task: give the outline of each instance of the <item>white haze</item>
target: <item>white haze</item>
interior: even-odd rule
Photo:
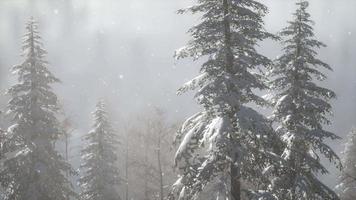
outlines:
[[[20,63],[21,37],[24,32],[24,24],[31,15],[40,21],[40,28],[44,43],[49,53],[48,59],[55,74],[64,82],[56,87],[66,114],[73,119],[80,133],[87,131],[91,122],[90,114],[98,98],[108,99],[117,116],[118,121],[122,121],[140,113],[152,106],[159,106],[165,109],[170,120],[180,120],[199,110],[191,95],[176,96],[176,89],[183,83],[197,74],[198,64],[187,60],[178,62],[173,59],[174,50],[184,45],[189,38],[186,32],[190,26],[197,22],[197,18],[187,15],[177,15],[176,10],[190,5],[192,0],[72,0],[0,0],[0,89],[5,89],[14,81],[9,72],[10,66]],[[336,91],[338,99],[333,102],[334,108],[333,125],[329,128],[343,138],[356,122],[356,101],[355,82],[356,72],[355,59],[356,25],[353,21],[356,17],[356,0],[311,0],[311,13],[316,24],[315,29],[318,37],[327,44],[328,48],[320,50],[320,57],[334,68],[334,72],[330,73],[326,85]],[[266,18],[267,30],[276,33],[285,25],[294,9],[294,0],[263,0],[270,9],[270,13]],[[272,58],[279,55],[281,47],[276,42],[266,41],[261,46],[261,51]],[[325,177],[329,185],[335,185],[336,171],[331,168],[333,175]],[[338,153],[343,150],[343,141],[331,143]]]

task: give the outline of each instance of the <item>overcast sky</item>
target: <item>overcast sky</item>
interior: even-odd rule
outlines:
[[[32,15],[40,22],[40,28],[52,70],[63,83],[55,87],[60,97],[66,113],[74,120],[79,130],[87,131],[90,121],[90,114],[98,98],[108,99],[118,119],[126,119],[156,105],[164,108],[170,120],[181,120],[199,110],[191,94],[176,97],[176,89],[183,83],[196,75],[200,65],[189,60],[175,61],[173,57],[174,50],[184,45],[189,38],[186,32],[188,28],[198,22],[198,18],[190,15],[177,15],[175,10],[191,5],[193,0],[44,0],[0,0],[0,89],[6,89],[13,79],[9,72],[10,67],[21,62],[20,52],[21,38],[24,32],[24,23]],[[338,99],[333,102],[334,108],[333,124],[330,128],[343,138],[355,123],[356,113],[355,78],[356,25],[353,20],[356,19],[356,0],[310,0],[312,17],[316,23],[315,28],[317,37],[329,46],[320,51],[320,57],[334,68],[325,85],[336,91]],[[293,0],[263,0],[270,9],[270,13],[266,17],[266,29],[275,34],[285,26],[295,8]],[[280,54],[280,46],[277,42],[266,41],[261,44],[260,50],[273,59]],[[343,141],[332,143],[338,153],[343,149]],[[335,176],[326,178],[331,186]]]

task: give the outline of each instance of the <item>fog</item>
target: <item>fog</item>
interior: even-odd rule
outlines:
[[[91,123],[91,114],[98,99],[103,98],[108,100],[118,123],[127,121],[153,107],[158,106],[165,110],[168,121],[180,121],[199,110],[191,92],[181,96],[176,96],[176,91],[179,86],[197,74],[199,67],[198,63],[193,63],[189,60],[175,61],[173,57],[174,50],[184,45],[190,39],[186,32],[190,27],[198,22],[197,16],[177,15],[176,10],[189,6],[194,1],[188,0],[61,0],[0,0],[0,87],[2,92],[15,81],[9,70],[12,66],[21,62],[21,38],[24,32],[24,25],[31,15],[40,22],[40,29],[44,44],[49,53],[48,58],[53,72],[63,82],[54,88],[61,99],[65,113],[72,119],[78,133],[73,140],[78,142],[81,134],[87,132]],[[315,28],[317,37],[329,46],[320,51],[320,58],[334,67],[334,72],[327,73],[329,77],[325,84],[337,93],[338,98],[333,101],[334,110],[333,123],[329,128],[343,138],[356,123],[356,94],[355,90],[356,58],[353,54],[356,50],[356,25],[353,21],[356,17],[356,0],[311,0],[310,12],[316,24]],[[266,5],[270,8],[270,12],[266,17],[266,29],[275,34],[285,26],[295,8],[293,0],[265,0]],[[272,59],[279,55],[281,46],[276,42],[264,41],[259,49]],[[331,187],[336,183],[337,172],[331,167],[331,175],[324,178]],[[331,143],[338,153],[342,152],[344,140]],[[0,102],[5,102],[7,97],[3,95]]]

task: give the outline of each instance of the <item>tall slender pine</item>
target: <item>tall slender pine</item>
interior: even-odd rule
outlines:
[[[105,104],[103,101],[99,101],[96,106],[96,110],[93,114],[95,122],[92,130],[84,138],[87,143],[87,145],[82,151],[83,164],[81,166],[84,173],[80,180],[80,184],[83,190],[81,197],[84,200],[121,200],[120,196],[118,193],[118,185],[120,184],[121,180],[117,164],[118,159],[116,150],[117,150],[119,143],[117,136],[113,130],[107,114]]]
[[[8,106],[8,112],[13,118],[13,124],[8,130],[5,136],[6,158],[4,162],[4,166],[0,171],[0,182],[6,191],[4,200],[67,200],[67,196],[76,197],[69,181],[65,176],[66,172],[72,172],[71,167],[55,149],[55,143],[64,132],[56,116],[59,110],[58,100],[56,95],[52,90],[51,85],[60,81],[48,70],[48,64],[45,59],[47,53],[42,47],[41,38],[38,32],[38,24],[31,18],[26,26],[27,32],[24,37],[23,46],[25,60],[22,64],[18,65],[13,68],[13,73],[18,75],[18,83],[11,87],[7,93],[12,96]]]
[[[329,188],[318,179],[318,175],[328,173],[327,169],[323,166],[320,160],[320,155],[324,156],[330,161],[340,166],[339,158],[334,152],[325,142],[326,139],[336,139],[340,138],[322,127],[331,123],[327,116],[332,113],[332,108],[329,101],[336,96],[334,92],[328,89],[317,85],[318,82],[326,79],[326,75],[322,72],[325,70],[332,70],[330,66],[317,58],[317,49],[326,46],[314,38],[313,24],[307,11],[308,6],[308,2],[304,0],[297,1],[297,11],[293,14],[294,18],[285,29],[281,32],[281,36],[285,37],[283,50],[284,54],[277,59],[270,73],[273,80],[271,86],[275,93],[271,99],[275,109],[274,110],[273,117],[279,124],[277,131],[281,136],[285,146],[282,157],[286,162],[279,170],[280,176],[275,179],[273,187],[277,195],[281,199],[291,200],[308,199],[338,199],[337,195]]]
[[[257,72],[270,64],[270,60],[257,52],[256,47],[258,42],[268,38],[275,38],[272,34],[266,32],[263,26],[263,16],[268,12],[267,7],[255,0],[198,0],[197,4],[178,12],[183,13],[189,12],[201,15],[201,23],[188,30],[193,39],[183,48],[176,53],[177,59],[190,57],[196,60],[200,59],[204,61],[200,69],[200,75],[184,85],[178,92],[198,89],[195,97],[204,110],[191,117],[186,121],[177,137],[180,144],[175,160],[180,171],[180,178],[173,186],[170,199],[197,199],[206,185],[214,181],[219,180],[222,186],[216,194],[221,198],[226,199],[240,200],[242,195],[241,180],[247,180],[258,184],[265,181],[262,171],[266,164],[275,161],[275,156],[270,152],[272,141],[275,136],[268,121],[263,116],[246,104],[254,103],[261,106],[265,105],[265,101],[254,93],[255,89],[267,89],[262,75]]]
[[[347,139],[347,141],[344,152],[343,164],[343,168],[339,183],[337,187],[340,197],[341,200],[352,200],[356,199],[356,131],[355,129],[350,132],[350,133]]]

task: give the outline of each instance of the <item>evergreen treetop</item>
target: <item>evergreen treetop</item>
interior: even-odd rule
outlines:
[[[56,94],[52,90],[51,85],[60,81],[48,70],[48,63],[45,59],[47,52],[43,49],[40,36],[38,30],[38,24],[32,17],[26,25],[27,32],[24,36],[23,44],[24,60],[20,65],[13,67],[12,72],[18,76],[18,83],[12,86],[7,92],[11,97],[8,106],[8,113],[12,118],[13,123],[6,132],[4,145],[6,150],[6,159],[3,167],[0,172],[0,180],[1,184],[5,189],[5,200],[15,199],[20,200],[66,200],[70,196],[75,197],[76,195],[71,186],[71,184],[64,175],[67,172],[74,172],[71,167],[55,149],[55,143],[59,137],[63,134],[63,130],[56,116],[60,108]]]
[[[280,169],[280,175],[275,180],[273,187],[280,198],[285,199],[338,199],[337,194],[318,179],[318,174],[325,174],[329,172],[323,165],[320,160],[321,155],[326,157],[329,161],[334,163],[341,167],[338,156],[325,142],[326,139],[340,139],[337,135],[324,129],[323,125],[328,125],[332,122],[327,118],[332,114],[331,100],[336,97],[335,93],[331,90],[317,85],[318,82],[327,79],[324,70],[331,70],[330,66],[317,58],[318,49],[326,46],[315,38],[313,27],[314,23],[310,18],[310,14],[306,11],[309,5],[308,1],[301,0],[297,2],[297,10],[293,15],[293,20],[289,22],[287,27],[280,33],[284,40],[283,55],[278,58],[271,69],[270,74],[273,79],[271,83],[272,92],[277,94],[272,94],[270,99],[274,107],[273,118],[278,124],[277,131],[281,136],[284,143],[284,149],[281,157],[287,162]]]
[[[120,200],[117,186],[122,182],[117,165],[118,158],[117,153],[117,148],[120,143],[115,133],[109,120],[104,101],[99,101],[96,106],[96,110],[93,114],[94,118],[94,123],[93,128],[83,139],[87,142],[86,146],[82,151],[82,155],[83,163],[81,167],[84,173],[80,180],[80,184],[83,190],[81,197],[85,200]]]

